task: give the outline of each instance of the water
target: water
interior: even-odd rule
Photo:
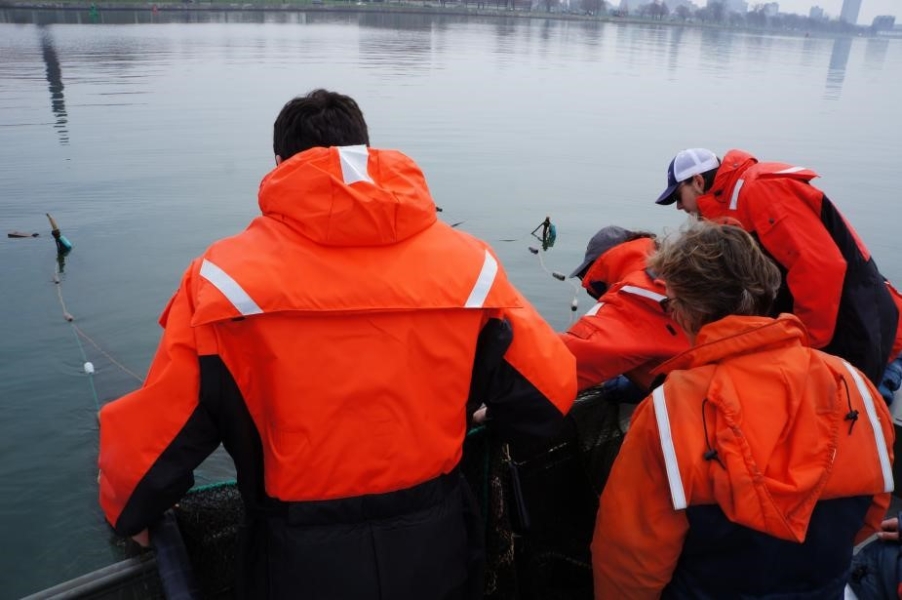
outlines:
[[[681,213],[651,203],[664,186],[667,162],[681,147],[744,148],[764,158],[811,166],[823,175],[820,183],[866,240],[886,276],[902,283],[896,208],[902,137],[898,110],[902,97],[902,41],[784,37],[666,26],[451,16],[333,13],[200,13],[102,12],[95,24],[87,12],[0,11],[0,222],[3,230],[39,231],[39,239],[0,239],[0,405],[4,414],[0,426],[0,597],[19,597],[119,559],[96,502],[97,406],[133,388],[138,382],[82,339],[86,355],[96,366],[97,403],[84,373],[78,338],[64,320],[52,278],[57,263],[44,212],[51,212],[76,247],[64,265],[61,291],[79,327],[121,364],[143,376],[159,338],[156,320],[189,261],[215,239],[238,231],[257,213],[255,194],[260,178],[272,167],[271,122],[284,102],[315,87],[334,88],[356,97],[367,114],[373,145],[404,150],[422,165],[444,218],[493,243],[512,278],[557,330],[567,328],[573,289],[547,276],[528,249],[529,233],[548,213],[558,226],[558,243],[543,257],[548,268],[567,272],[579,264],[587,239],[603,224],[671,231],[684,221]],[[201,467],[200,483],[229,476],[228,462],[219,456]]]

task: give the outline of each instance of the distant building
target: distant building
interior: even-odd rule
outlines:
[[[889,15],[881,15],[874,18],[871,28],[875,31],[889,31],[894,29],[895,25],[895,16]]]
[[[768,17],[772,17],[776,16],[779,12],[779,4],[776,2],[769,2],[761,5],[761,11],[764,15]]]
[[[825,16],[824,9],[818,6],[812,6],[809,13],[809,18],[813,20],[824,20]]]
[[[840,16],[840,20],[853,25],[857,25],[862,0],[843,0],[843,2]]]

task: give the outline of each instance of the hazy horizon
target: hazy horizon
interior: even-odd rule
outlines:
[[[780,5],[780,12],[801,14],[807,16],[812,6],[820,6],[832,17],[839,17],[843,0],[775,0]],[[876,15],[893,15],[899,18],[902,12],[899,0],[862,0],[858,23],[862,25],[870,25]],[[749,0],[750,8],[760,1],[762,3],[766,0]],[[696,2],[702,6],[707,2]]]

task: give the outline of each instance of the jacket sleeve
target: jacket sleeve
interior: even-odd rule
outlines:
[[[100,503],[107,519],[119,535],[133,535],[144,529],[169,508],[194,484],[193,471],[220,443],[214,420],[199,403],[199,364],[193,331],[190,325],[192,310],[190,298],[191,270],[188,271],[180,288],[163,314],[164,333],[144,385],[138,390],[104,406],[100,413],[100,440],[99,463]]]
[[[636,408],[630,427],[602,494],[591,547],[595,595],[596,600],[628,598],[634,600],[658,598],[670,580],[678,561],[689,526],[684,512],[673,509],[652,402],[647,399]]]
[[[520,297],[520,307],[503,309],[492,315],[481,334],[474,371],[474,386],[471,390],[471,396],[485,403],[501,437],[510,440],[516,436],[544,437],[555,434],[576,397],[576,368],[575,359],[554,331],[525,299]]]
[[[786,282],[793,298],[793,312],[805,325],[811,339],[812,347],[821,348],[830,343],[834,334],[847,265],[838,248],[820,218],[807,202],[795,197],[801,194],[823,194],[807,184],[789,179],[768,181],[757,185],[768,185],[767,195],[755,197],[752,218],[762,246],[786,271]],[[757,190],[748,190],[753,195]]]
[[[653,315],[642,308],[635,308],[628,311],[605,302],[595,313],[585,315],[572,325],[569,330],[561,335],[561,339],[575,357],[579,390],[584,390],[602,383],[621,374],[628,374],[639,366],[648,369],[688,348],[688,341],[674,329],[671,333],[659,316]],[[648,384],[644,381],[634,381],[640,387]]]
[[[595,317],[584,316],[567,331],[561,335],[561,339],[576,359],[578,390],[584,390],[602,383],[618,375],[625,373],[647,361],[647,357],[640,355],[642,348],[630,348],[633,337],[624,333],[621,324],[619,333],[606,325],[607,318],[599,312]]]

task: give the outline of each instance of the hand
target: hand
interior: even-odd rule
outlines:
[[[147,548],[150,546],[149,533],[147,529],[145,529],[130,538],[143,548]]]
[[[487,407],[483,405],[473,413],[473,424],[481,424],[485,422],[487,415]]]
[[[899,518],[890,518],[892,519],[887,519],[881,522],[881,527],[883,531],[877,533],[877,538],[884,541],[899,541],[900,538],[899,533]]]

